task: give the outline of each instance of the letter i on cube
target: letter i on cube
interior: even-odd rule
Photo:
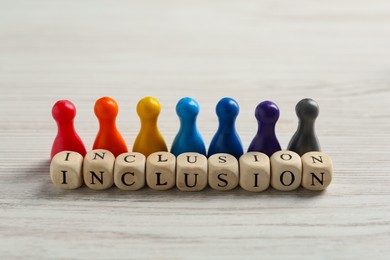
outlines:
[[[240,186],[244,189],[248,191],[255,192],[260,192],[265,190],[269,188],[270,182],[270,161],[269,157],[265,154],[260,152],[248,152],[240,157],[239,163],[240,165]]]
[[[53,184],[58,187],[62,189],[75,189],[80,187],[83,183],[82,169],[83,163],[83,159],[82,155],[76,152],[68,151],[63,151],[58,153],[52,158],[50,166],[50,174]]]

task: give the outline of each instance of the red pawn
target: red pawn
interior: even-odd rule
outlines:
[[[100,127],[93,146],[93,149],[105,149],[111,151],[116,158],[119,155],[128,151],[126,143],[116,126],[116,119],[118,112],[118,106],[115,100],[109,97],[102,97],[96,101],[94,109],[95,114],[98,119]]]
[[[58,132],[53,144],[51,152],[51,159],[58,153],[62,151],[74,151],[79,153],[84,157],[86,153],[86,149],[81,139],[76,132],[74,126],[74,120],[76,113],[76,109],[73,103],[67,100],[61,100],[56,102],[52,109],[52,115],[57,124],[58,128]]]

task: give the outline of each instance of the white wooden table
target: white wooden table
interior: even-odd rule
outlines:
[[[101,259],[125,258],[144,259],[282,259],[289,258],[312,259],[388,259],[390,236],[390,2],[357,0],[319,1],[205,1],[9,1],[1,0],[0,5],[0,249],[0,259],[86,258]],[[208,146],[218,125],[214,110],[219,99],[227,95],[235,98],[241,106],[237,127],[246,150],[256,131],[257,124],[253,115],[255,106],[263,100],[274,100],[282,111],[277,127],[277,135],[284,149],[298,125],[293,107],[301,98],[312,97],[320,103],[321,111],[317,124],[317,132],[324,151],[333,157],[335,170],[333,183],[323,194],[301,190],[283,193],[272,190],[256,194],[237,189],[229,192],[217,192],[210,189],[196,193],[186,193],[173,190],[162,192],[145,189],[134,192],[125,192],[114,187],[106,191],[95,192],[84,187],[73,191],[60,191],[51,183],[49,175],[49,154],[56,132],[55,123],[51,116],[51,107],[57,99],[71,99],[77,107],[76,128],[90,150],[99,126],[93,112],[94,101],[101,96],[111,96],[119,102],[118,127],[131,148],[139,128],[139,121],[135,111],[136,102],[148,94],[160,99],[163,109],[159,121],[160,129],[170,147],[180,124],[175,113],[176,102],[183,96],[191,96],[199,101],[201,108],[198,125]]]

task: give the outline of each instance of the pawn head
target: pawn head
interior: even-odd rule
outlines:
[[[177,115],[181,118],[192,118],[197,116],[199,112],[199,106],[198,102],[194,99],[187,97],[183,98],[177,103],[176,110]]]
[[[76,113],[76,109],[74,105],[71,101],[67,100],[58,100],[54,105],[52,109],[52,115],[54,119],[58,122],[65,121],[72,121],[75,117]]]
[[[161,110],[161,107],[159,102],[156,98],[148,96],[149,97],[145,97],[138,102],[137,107],[137,113],[140,118],[153,118],[158,116]]]
[[[100,119],[109,119],[114,118],[117,116],[118,112],[118,106],[117,102],[113,99],[109,97],[102,97],[96,101],[94,109],[95,115]]]
[[[317,102],[312,99],[306,98],[307,99],[302,99],[301,101],[297,103],[295,110],[296,110],[296,113],[299,119],[304,120],[314,120],[318,117],[319,113],[319,107],[317,103]]]
[[[256,119],[260,122],[262,122],[266,124],[275,124],[279,118],[280,114],[279,108],[278,107],[274,102],[268,101],[263,101],[256,107],[255,114]]]
[[[218,103],[216,107],[216,111],[217,115],[220,119],[231,119],[236,118],[239,112],[239,106],[237,102],[234,99],[226,97],[224,98],[222,98]]]

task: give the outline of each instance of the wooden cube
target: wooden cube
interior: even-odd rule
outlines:
[[[269,188],[270,182],[270,161],[269,157],[265,154],[260,152],[249,152],[242,155],[239,160],[240,174],[240,186],[244,189],[248,191],[255,192],[260,192],[265,190]]]
[[[58,187],[62,189],[75,189],[80,187],[83,183],[82,170],[83,160],[83,156],[77,152],[69,151],[63,151],[58,153],[52,158],[50,166],[50,174],[53,184]]]
[[[229,154],[222,153],[218,153],[213,155],[208,158],[208,181],[210,187],[216,190],[223,191],[227,191],[236,188],[239,182],[239,168],[237,159],[233,156]]]
[[[180,154],[177,158],[176,167],[176,185],[179,190],[184,191],[199,191],[204,189],[207,185],[207,169],[208,171],[207,158],[203,155],[198,153],[189,152]]]
[[[300,156],[296,153],[292,151],[278,151],[273,154],[270,159],[271,165],[271,185],[274,189],[282,191],[291,191],[296,189],[300,186],[302,177],[302,164]]]
[[[110,151],[102,149],[96,149],[87,153],[84,159],[83,173],[85,185],[94,190],[102,190],[110,188],[113,184],[113,173],[114,167],[115,157]]]
[[[333,171],[333,164],[331,158],[326,154],[322,152],[308,152],[302,156],[301,161],[302,159],[302,186],[306,189],[310,190],[319,191],[326,189],[332,181]]]
[[[115,161],[114,170],[114,182],[116,186],[120,189],[125,190],[138,190],[144,187],[145,183],[145,169],[146,159],[144,155],[140,153],[136,152],[131,152],[129,153],[124,153],[118,156]]]
[[[146,182],[149,187],[155,190],[166,190],[170,189],[175,186],[176,166],[176,157],[172,154],[168,152],[156,152],[149,155],[147,159],[146,166]]]

